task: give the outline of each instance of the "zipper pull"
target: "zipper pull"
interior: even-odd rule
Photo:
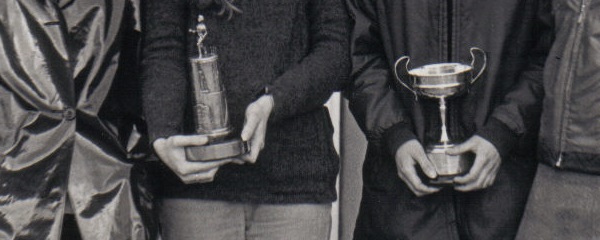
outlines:
[[[559,157],[555,165],[556,167],[560,168],[562,164],[563,160],[562,156],[562,152],[561,154],[560,152]]]

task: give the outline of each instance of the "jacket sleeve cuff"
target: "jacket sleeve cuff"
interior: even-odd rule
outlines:
[[[507,125],[500,121],[492,117],[488,122],[482,129],[476,133],[494,145],[502,158],[506,157],[516,145],[518,141],[518,135],[510,129]]]
[[[411,131],[411,127],[408,123],[400,122],[385,131],[383,136],[384,142],[387,148],[387,151],[392,155],[390,156],[395,156],[398,148],[408,141],[414,139],[416,139],[416,135]]]

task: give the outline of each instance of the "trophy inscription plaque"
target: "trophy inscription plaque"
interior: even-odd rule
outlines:
[[[210,48],[203,45],[203,41],[208,33],[203,16],[199,14],[196,28],[190,31],[197,34],[197,40],[198,56],[194,58],[189,59],[191,72],[190,76],[193,96],[193,114],[196,134],[205,135],[210,139],[208,145],[186,147],[186,156],[188,161],[206,161],[223,159],[235,157],[248,152],[249,150],[248,143],[243,141],[239,138],[230,137],[232,130],[230,126],[225,89],[219,75],[219,71],[217,63],[218,57],[214,48]]]
[[[444,63],[430,64],[409,70],[408,65],[411,59],[407,56],[399,57],[394,66],[394,74],[399,83],[414,94],[416,99],[420,97],[424,97],[432,99],[438,99],[439,103],[440,123],[441,135],[437,141],[426,143],[425,149],[428,158],[433,165],[439,177],[429,182],[433,184],[452,184],[454,177],[465,174],[471,167],[474,157],[471,153],[456,155],[448,155],[445,151],[459,143],[449,137],[448,130],[448,122],[447,115],[448,107],[446,102],[449,98],[463,94],[467,92],[469,87],[477,81],[486,69],[487,61],[487,57],[484,51],[478,48],[474,47],[470,49],[472,60],[470,65],[458,63]],[[473,73],[476,61],[475,52],[479,52],[483,57],[483,63],[481,68],[474,78]],[[398,67],[405,61],[402,74],[399,74]],[[409,82],[403,81],[401,76],[408,76]],[[454,120],[450,122],[457,122],[458,120]]]

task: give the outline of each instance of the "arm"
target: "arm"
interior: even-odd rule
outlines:
[[[506,157],[519,142],[518,138],[529,132],[536,132],[539,125],[539,118],[542,108],[542,101],[544,97],[543,80],[543,70],[545,61],[553,40],[553,19],[551,15],[551,1],[539,1],[534,26],[531,30],[535,40],[528,49],[532,49],[528,54],[528,64],[524,69],[516,85],[505,97],[502,104],[495,109],[485,126],[473,137],[457,147],[452,153],[460,153],[470,151],[476,153],[476,159],[468,175],[454,179],[457,184],[456,189],[462,191],[469,191],[486,188],[493,184],[500,165],[501,159]]]
[[[290,68],[273,82],[269,88],[274,100],[274,105],[271,120],[276,121],[310,111],[322,106],[329,98],[334,91],[340,90],[347,80],[347,75],[349,67],[348,50],[348,44],[349,20],[347,12],[342,0],[314,0],[309,3],[308,15],[309,17],[310,49],[307,55],[298,63]]]
[[[390,67],[384,54],[384,47],[381,41],[376,20],[376,11],[369,1],[361,0],[349,0],[348,4],[354,23],[352,30],[350,44],[352,68],[350,77],[352,81],[346,94],[350,102],[350,109],[370,143],[379,146],[387,146],[387,150],[393,155],[400,145],[412,139],[416,139],[411,122],[406,110],[400,101],[399,92],[394,90],[390,71]]]
[[[182,133],[182,128],[186,104],[188,100],[187,77],[188,71],[187,62],[186,41],[188,21],[188,7],[185,0],[168,1],[154,0],[146,0],[142,11],[144,36],[143,41],[142,78],[143,106],[151,142],[159,138],[164,138]]]
[[[352,83],[349,90],[350,109],[367,138],[369,142],[382,150],[389,152],[395,158],[398,175],[416,195],[420,196],[437,192],[439,188],[428,186],[423,183],[416,173],[416,164],[420,166],[428,177],[435,178],[437,174],[428,159],[422,146],[416,139],[410,119],[407,111],[401,102],[399,92],[394,90],[392,85],[391,69],[383,52],[384,50],[376,20],[376,10],[369,0],[348,0],[349,9],[354,20],[353,30],[351,36]]]
[[[249,105],[246,111],[246,123],[242,131],[242,139],[251,140],[250,153],[244,159],[250,162],[254,162],[263,146],[267,122],[277,122],[304,113],[309,112],[321,107],[330,97],[333,92],[341,90],[346,81],[349,66],[348,51],[348,25],[349,21],[346,9],[342,0],[311,0],[309,5],[307,14],[309,18],[310,47],[308,54],[300,61],[291,67],[268,86],[269,94],[262,97]]]
[[[491,142],[503,156],[509,153],[511,149],[515,147],[518,142],[517,139],[522,136],[527,132],[536,131],[540,121],[539,117],[542,109],[542,101],[544,97],[543,80],[543,70],[547,55],[552,45],[554,37],[553,17],[551,13],[551,2],[545,1],[539,1],[537,17],[532,33],[537,41],[531,44],[527,62],[529,63],[522,73],[518,82],[515,86],[506,96],[501,104],[495,109],[487,124],[477,133]]]
[[[143,29],[145,33],[143,41],[142,79],[143,83],[143,106],[151,142],[156,155],[185,183],[196,183],[212,181],[219,167],[233,161],[229,159],[217,161],[201,162],[188,162],[185,155],[185,146],[205,145],[208,141],[207,136],[182,136],[185,107],[189,97],[188,84],[188,55],[186,49],[186,39],[188,32],[188,26],[189,6],[186,0],[169,1],[157,0],[146,0],[143,11]]]

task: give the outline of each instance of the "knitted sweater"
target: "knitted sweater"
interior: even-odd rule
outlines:
[[[244,13],[234,15],[230,20],[222,16],[217,16],[218,8],[212,5],[201,9],[187,0],[147,0],[144,10],[145,30],[143,57],[143,91],[144,109],[151,141],[157,138],[193,133],[188,124],[192,119],[185,113],[190,111],[190,91],[188,83],[188,57],[195,55],[195,35],[188,32],[199,13],[204,14],[208,35],[203,44],[216,47],[219,55],[219,67],[226,90],[231,124],[238,136],[243,126],[245,109],[256,97],[257,93],[268,86],[273,96],[275,104],[268,123],[265,146],[255,164],[236,165],[231,163],[220,168],[213,183],[185,185],[164,165],[157,176],[162,186],[162,196],[234,201],[258,203],[321,203],[336,200],[335,183],[339,167],[338,157],[333,147],[332,138],[333,129],[326,109],[323,105],[333,92],[341,89],[346,81],[349,69],[348,42],[348,15],[341,0],[243,0],[234,2]]]

